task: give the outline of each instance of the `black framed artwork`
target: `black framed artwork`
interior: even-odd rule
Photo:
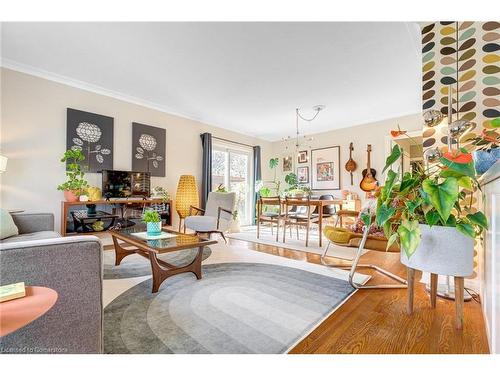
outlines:
[[[166,165],[165,161],[166,149],[166,129],[134,122],[132,124],[132,171],[150,172],[152,176],[161,177],[165,177],[166,173]]]
[[[297,167],[297,179],[299,183],[304,184],[308,184],[309,182],[309,167],[307,166],[299,166],[301,167]]]
[[[311,174],[312,190],[339,190],[341,185],[340,184],[340,146],[333,146],[331,147],[323,148],[311,150]]]
[[[298,163],[307,163],[308,161],[308,151],[306,150],[302,151],[299,151],[297,159]]]
[[[100,172],[104,169],[113,169],[113,141],[114,121],[113,117],[83,111],[70,108],[67,108],[67,149],[80,150],[84,154],[85,159],[82,163],[82,169],[86,172]]]
[[[285,156],[287,157],[283,157],[283,172],[292,172],[293,168],[293,161],[292,156]]]

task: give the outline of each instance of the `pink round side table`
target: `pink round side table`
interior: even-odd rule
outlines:
[[[33,286],[26,286],[26,296],[21,298],[16,299],[0,303],[0,337],[5,336],[23,327],[42,316],[52,308],[58,299],[58,295],[56,291],[47,287]]]

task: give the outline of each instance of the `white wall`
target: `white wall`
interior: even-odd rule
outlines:
[[[323,194],[330,193],[337,197],[341,197],[341,190],[345,189],[358,193],[363,201],[365,194],[358,186],[362,178],[362,170],[366,168],[367,160],[367,145],[371,143],[371,166],[377,171],[376,178],[382,185],[385,180],[381,173],[385,164],[386,154],[386,137],[390,135],[390,130],[396,130],[398,123],[402,130],[413,131],[421,131],[422,127],[422,120],[420,114],[411,115],[352,127],[340,129],[322,133],[313,134],[314,139],[309,144],[313,149],[334,146],[340,146],[341,189],[330,191],[318,191],[317,193]],[[285,174],[282,173],[282,158],[287,155],[283,142],[274,142],[272,145],[272,156],[280,156],[279,174],[283,180]],[[353,141],[353,158],[357,164],[357,169],[354,173],[353,185],[350,184],[350,174],[345,169],[345,164],[349,158],[349,143]],[[267,169],[268,160],[262,160],[263,169]],[[308,166],[311,170],[311,164],[309,160],[309,164],[300,164],[300,166]],[[295,159],[295,169],[297,164]]]
[[[152,177],[152,184],[166,187],[170,193],[174,196],[179,176],[183,174],[193,174],[201,181],[201,144],[199,134],[210,131],[213,135],[252,145],[262,145],[262,160],[270,159],[271,143],[230,131],[101,95],[11,70],[1,68],[1,98],[0,153],[9,158],[7,170],[1,177],[1,206],[8,209],[19,208],[29,211],[48,212],[54,213],[56,218],[56,228],[59,228],[60,203],[63,198],[62,192],[56,190],[57,185],[65,181],[65,167],[59,161],[66,148],[66,111],[68,107],[114,117],[114,169],[123,170],[131,170],[131,147],[132,121],[166,128],[166,178]],[[101,174],[88,174],[87,178],[92,185],[101,187]],[[263,167],[263,174],[269,173],[268,169]]]

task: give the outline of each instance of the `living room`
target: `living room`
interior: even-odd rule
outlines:
[[[499,353],[498,194],[500,126],[500,23],[489,18],[478,21],[359,21],[299,22],[293,17],[277,22],[233,22],[188,22],[192,17],[150,23],[146,18],[106,22],[83,15],[79,22],[62,12],[59,22],[35,17],[28,23],[5,18],[1,21],[0,268],[0,353],[16,362],[14,354],[126,354],[135,359],[141,354],[491,354]]]

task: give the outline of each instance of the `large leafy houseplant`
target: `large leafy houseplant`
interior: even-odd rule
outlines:
[[[65,196],[69,200],[77,200],[80,195],[84,194],[88,186],[89,186],[87,181],[84,177],[84,173],[81,168],[81,162],[86,159],[81,150],[68,149],[64,154],[60,161],[66,164],[66,173],[67,181],[57,186],[57,189],[65,192]],[[71,196],[66,193],[71,193]]]
[[[391,153],[387,158],[383,172],[388,170],[387,176],[384,186],[379,189],[376,214],[376,224],[383,228],[385,235],[388,239],[388,248],[397,241],[409,259],[414,254],[421,242],[421,224],[425,224],[432,228],[434,226],[453,227],[468,237],[475,238],[487,227],[487,219],[482,212],[474,210],[472,206],[474,190],[480,188],[476,178],[472,155],[463,149],[445,153],[439,158],[438,162],[402,174],[389,168],[402,157],[403,151],[398,145],[394,145]]]

